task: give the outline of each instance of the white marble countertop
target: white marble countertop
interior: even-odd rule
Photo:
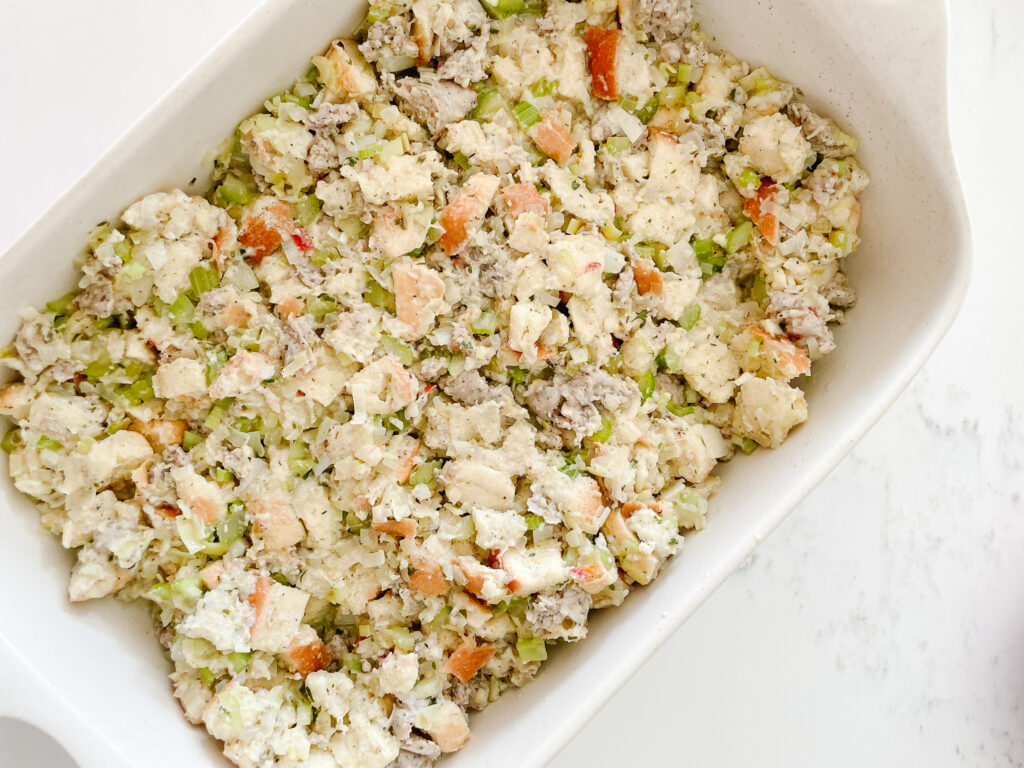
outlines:
[[[951,117],[955,147],[973,221],[976,253],[972,286],[956,324],[919,376],[857,448],[632,680],[552,765],[561,768],[633,765],[778,766],[1015,766],[1024,764],[1024,404],[1020,309],[1024,272],[1024,239],[1015,227],[1021,222],[1020,80],[1024,72],[1024,3],[1019,0],[952,0]],[[0,162],[6,182],[0,189],[0,247],[1,253],[250,6],[250,0],[178,0],[173,3],[97,0],[91,2],[8,0],[0,5],[0,29],[8,30],[0,54]],[[0,722],[0,766],[73,766],[42,739],[15,724]]]

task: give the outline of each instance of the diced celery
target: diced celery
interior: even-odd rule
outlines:
[[[480,0],[483,6],[492,17],[500,19],[520,14],[540,15],[544,13],[544,0]]]
[[[517,366],[509,366],[506,370],[509,385],[519,385],[527,383],[529,376],[527,371]]]
[[[518,123],[525,129],[537,123],[541,120],[540,114],[536,107],[532,104],[524,101],[517,104],[514,108],[513,113]]]
[[[616,241],[623,233],[613,224],[607,224],[601,227],[600,226],[600,231],[607,241]]]
[[[169,318],[173,324],[178,325],[190,324],[194,318],[195,306],[186,294],[180,294],[168,308]]]
[[[314,222],[319,214],[321,207],[321,201],[313,194],[301,196],[298,201],[293,204],[293,210],[295,217],[303,227],[308,227]]]
[[[435,471],[442,466],[442,460],[434,460],[420,463],[409,476],[409,484],[413,486],[424,484],[428,485],[433,482]]]
[[[250,652],[233,652],[228,654],[227,659],[232,668],[235,673],[239,673],[245,669],[248,665],[252,655]]]
[[[660,95],[656,92],[641,108],[636,111],[636,117],[645,125],[651,121],[659,109],[660,103]]]
[[[361,673],[363,668],[363,662],[360,656],[355,653],[347,653],[342,656],[342,667],[347,670],[357,673]]]
[[[83,372],[87,379],[91,380],[95,380],[99,379],[115,370],[118,366],[105,359],[99,359],[91,362],[84,368]]]
[[[414,349],[407,343],[403,341],[386,334],[381,336],[381,342],[387,354],[401,362],[403,366],[407,367],[413,365],[417,359],[417,355]]]
[[[325,265],[333,258],[334,254],[330,250],[322,249],[315,249],[309,255],[311,264],[318,267]]]
[[[281,102],[295,103],[305,108],[309,108],[311,103],[310,97],[303,96],[290,92],[286,92],[279,95]]]
[[[175,606],[182,610],[191,610],[196,605],[203,592],[202,582],[198,576],[183,576],[175,579],[171,584],[171,596]]]
[[[546,521],[539,515],[531,513],[525,514],[525,520],[528,530],[536,530]]]
[[[656,363],[659,370],[677,371],[680,367],[681,361],[678,354],[670,347],[666,345],[659,352],[656,357]]]
[[[200,678],[203,684],[207,687],[212,687],[217,678],[210,669],[205,667],[199,669],[198,672]]]
[[[228,469],[221,467],[216,467],[213,472],[214,478],[218,483],[226,484],[227,483],[233,483],[236,479],[234,474]]]
[[[322,294],[308,303],[308,310],[313,316],[316,321],[322,322],[327,315],[337,310],[337,303],[334,298],[326,294]]]
[[[684,98],[684,103],[688,109],[693,120],[698,120],[706,114],[706,109],[703,105],[700,95],[695,92],[689,91]]]
[[[191,270],[189,277],[192,289],[197,297],[210,290],[217,288],[220,284],[220,276],[214,268],[197,266]],[[174,305],[171,306],[173,311]]]
[[[609,441],[613,431],[613,422],[606,416],[601,419],[601,426],[589,438],[595,442],[602,443]]]
[[[687,91],[686,86],[668,86],[661,91],[661,104],[669,108],[676,108],[684,103]]]
[[[47,436],[41,436],[37,442],[37,446],[44,450],[55,451],[63,449],[63,445],[57,441]]]
[[[635,111],[638,105],[638,101],[637,97],[631,94],[624,94],[618,98],[618,103],[621,108],[627,112],[632,113]]]
[[[692,79],[692,65],[688,63],[680,63],[677,68],[676,79],[677,82],[685,85],[690,83]]]
[[[622,353],[614,353],[603,366],[606,371],[613,374],[617,374],[621,368],[624,359]]]
[[[388,631],[391,636],[392,642],[395,648],[408,653],[413,651],[415,647],[415,639],[409,629],[403,626],[396,625],[389,627]]]
[[[366,159],[374,157],[382,152],[384,148],[383,142],[376,142],[358,150],[357,153],[359,159]]]
[[[58,299],[46,303],[46,309],[51,312],[57,315],[64,315],[68,313],[71,308],[76,296],[76,293],[68,293]]]
[[[388,19],[392,14],[392,8],[386,4],[371,4],[368,10],[365,19],[366,26]]]
[[[753,230],[753,222],[746,220],[730,230],[726,237],[726,246],[725,250],[729,254],[735,253],[748,244]]]
[[[571,217],[568,222],[565,229],[566,233],[570,235],[576,234],[582,229],[584,222],[580,219],[575,217]]]
[[[756,189],[760,187],[761,181],[760,175],[752,169],[748,168],[742,171],[737,178],[737,184],[742,187]]]
[[[20,428],[12,428],[6,432],[0,442],[0,449],[9,454],[11,453],[23,444],[23,440]]]
[[[412,423],[405,415],[403,409],[385,416],[382,419],[384,426],[389,430],[396,433],[402,433],[407,432],[410,428]]]
[[[666,409],[672,414],[680,417],[688,415],[694,412],[693,406],[683,406],[671,400],[666,403]]]
[[[694,404],[698,402],[700,397],[696,390],[691,387],[687,386],[685,393],[685,399],[687,404]]]
[[[337,220],[338,227],[346,236],[346,241],[350,243],[359,239],[365,235],[369,227],[358,216],[350,216]]]
[[[393,313],[395,312],[395,300],[393,294],[385,289],[371,277],[368,278],[367,287],[363,294],[366,301],[373,306],[386,311]]]
[[[216,524],[216,534],[219,542],[229,545],[240,539],[246,531],[248,526],[246,516],[246,509],[244,503],[240,501],[233,501],[228,506],[227,512]]]
[[[213,430],[223,422],[224,417],[234,400],[231,396],[216,401],[204,421],[204,427],[209,430]]]
[[[699,304],[695,302],[687,306],[679,320],[679,325],[685,330],[691,330],[697,323],[701,316],[701,308]]]
[[[480,92],[477,99],[477,103],[471,114],[472,118],[477,121],[484,120],[491,118],[502,108],[503,101],[498,89],[490,88]]]
[[[165,603],[170,601],[172,596],[171,588],[171,584],[167,582],[158,582],[149,589],[145,596],[146,598],[159,603]]]
[[[456,152],[453,156],[454,162],[463,170],[469,170],[471,164],[468,158],[461,152]]]
[[[121,273],[130,279],[135,280],[143,276],[146,271],[146,267],[142,262],[133,261],[126,264],[123,268]]]
[[[633,247],[638,256],[645,259],[653,260],[655,249],[653,246],[641,243]]]
[[[849,232],[843,229],[835,229],[830,232],[829,237],[829,243],[839,250],[842,255],[847,255],[852,249],[852,238]]]
[[[211,331],[204,326],[200,321],[195,321],[190,325],[190,329],[194,337],[199,340],[205,340],[211,335]]]
[[[758,273],[755,278],[751,290],[751,298],[759,303],[765,301],[767,297],[767,291],[766,278],[762,273]]]
[[[155,398],[155,394],[152,383],[152,373],[142,376],[125,389],[122,394],[134,405],[150,401]]]
[[[516,646],[519,657],[522,661],[527,662],[543,661],[547,659],[546,645],[544,638],[531,638],[517,640]]]
[[[531,84],[530,91],[534,96],[539,97],[549,96],[557,92],[558,84],[558,80],[550,81],[543,78]]]
[[[605,143],[605,147],[610,154],[617,154],[627,150],[631,147],[631,142],[627,137],[621,136],[612,136],[607,139]]]
[[[747,354],[750,359],[754,359],[758,357],[760,353],[760,340],[754,339],[749,342],[747,350]]]
[[[655,388],[655,373],[653,369],[647,369],[640,377],[637,381],[642,398],[645,402],[653,393]]]
[[[748,437],[743,437],[740,443],[740,448],[744,454],[749,455],[757,449],[758,445],[754,440]]]
[[[226,349],[219,348],[209,352],[207,356],[207,365],[205,371],[206,382],[208,386],[211,384],[220,370],[230,357]]]
[[[203,436],[191,431],[187,431],[184,433],[182,445],[185,451],[189,451],[204,440]]]
[[[495,332],[497,325],[497,316],[494,310],[484,310],[471,324],[471,329],[473,334],[478,335],[490,336]]]
[[[223,181],[217,189],[217,194],[228,204],[246,205],[252,200],[253,196],[252,192],[246,183],[235,174],[230,174],[225,177]]]
[[[296,477],[302,478],[309,474],[315,463],[308,446],[300,442],[293,442],[289,448],[289,469],[292,475]]]
[[[726,257],[722,249],[710,239],[697,239],[692,244],[703,274],[706,277],[718,272],[721,272],[726,262]]]

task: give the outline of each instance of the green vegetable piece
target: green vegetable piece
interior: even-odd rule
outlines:
[[[228,506],[227,512],[221,519],[217,521],[215,529],[218,541],[224,544],[229,545],[239,540],[245,533],[248,527],[246,508],[242,501],[233,501]]]
[[[204,422],[204,427],[209,430],[213,430],[222,423],[223,419],[234,400],[234,397],[228,397],[216,401],[212,407]]]
[[[6,432],[0,442],[0,449],[9,454],[18,448],[23,444],[23,438],[20,428],[12,428]]]
[[[189,610],[195,606],[204,591],[201,580],[198,576],[183,576],[175,579],[171,584],[171,592],[172,600],[176,606],[183,610]]]
[[[171,584],[167,582],[159,582],[151,587],[145,595],[146,598],[159,603],[165,603],[170,601],[172,597]]]
[[[391,313],[395,313],[395,302],[393,294],[385,289],[371,277],[368,278],[367,287],[363,294],[366,301],[373,306]]]
[[[655,373],[653,369],[647,369],[640,377],[637,381],[643,401],[646,401],[653,393],[655,389]]]
[[[492,118],[503,107],[503,100],[498,90],[493,88],[489,88],[480,92],[477,99],[477,103],[471,114],[472,119],[479,121]]]
[[[609,441],[613,431],[613,422],[607,417],[602,417],[601,425],[598,430],[593,433],[589,438],[595,442],[602,443]]]
[[[660,103],[660,95],[656,92],[640,109],[636,111],[636,117],[645,125],[651,121],[659,109]]]
[[[844,256],[849,254],[852,250],[852,237],[849,232],[843,229],[835,229],[830,232],[829,237],[830,244],[839,250]]]
[[[87,379],[91,380],[95,380],[99,379],[115,370],[117,366],[108,360],[101,359],[90,362],[85,368],[83,372]]]
[[[121,273],[130,279],[135,280],[143,276],[146,271],[146,267],[143,263],[133,261],[126,264],[122,269]]]
[[[66,315],[71,308],[76,296],[76,293],[68,293],[58,299],[46,303],[46,309],[56,315]]]
[[[191,324],[194,318],[195,306],[186,294],[181,294],[176,299],[168,308],[170,322],[176,325],[182,325]]]
[[[197,266],[190,273],[190,283],[194,293],[197,298],[206,292],[217,288],[220,284],[220,276],[214,268]]]
[[[530,86],[530,91],[534,96],[539,97],[551,96],[558,92],[558,88],[559,84],[558,80],[549,81],[543,78],[535,82]]]
[[[194,337],[199,340],[205,340],[211,335],[211,331],[204,326],[200,321],[196,321],[191,324],[190,329]]]
[[[322,322],[327,315],[337,310],[337,303],[334,298],[326,294],[322,294],[309,303],[308,310],[317,322]]]
[[[191,431],[186,431],[184,434],[182,443],[184,450],[189,451],[197,445],[201,443],[204,439],[201,435]]]
[[[729,254],[735,253],[748,244],[753,230],[753,223],[747,220],[733,228],[726,236],[726,246],[725,250]]]
[[[531,513],[524,516],[528,530],[536,530],[546,521],[539,515]]]
[[[206,687],[212,687],[216,679],[212,671],[208,668],[199,668],[198,673],[201,680]]]
[[[603,367],[606,371],[613,374],[617,374],[621,368],[624,360],[622,353],[616,353],[610,357]]]
[[[766,278],[762,273],[758,273],[755,278],[751,290],[751,298],[760,303],[764,302],[767,298],[767,291]]]
[[[497,314],[492,310],[488,309],[483,311],[473,322],[471,326],[472,333],[476,335],[490,336],[496,331],[497,323]]]
[[[695,302],[687,306],[679,320],[679,325],[685,330],[692,330],[700,319],[701,315],[701,308],[699,304]]]
[[[513,112],[516,119],[520,126],[525,129],[537,123],[541,120],[540,114],[536,107],[528,102],[523,101],[517,104],[514,108]]]
[[[374,157],[382,152],[384,148],[383,142],[376,142],[374,143],[362,148],[357,151],[357,155],[359,159],[366,159]]]
[[[746,188],[756,189],[760,188],[761,180],[760,174],[749,168],[742,171],[737,178],[737,182],[738,186]]]
[[[506,373],[509,385],[519,385],[527,383],[529,376],[526,370],[517,366],[508,366]]]
[[[689,84],[692,79],[692,65],[688,63],[680,63],[677,68],[676,81],[683,84]]]
[[[418,358],[416,353],[412,346],[403,341],[386,334],[381,336],[382,345],[387,354],[402,363],[402,365],[407,367],[413,365]]]
[[[525,662],[543,661],[547,659],[546,645],[543,638],[531,638],[517,640],[516,647],[521,660]]]
[[[37,442],[37,446],[45,450],[55,451],[63,449],[63,445],[57,441],[47,436],[41,436]]]
[[[638,105],[638,99],[633,94],[624,94],[618,98],[618,105],[627,112],[634,113]]]
[[[684,104],[687,91],[686,86],[668,86],[661,91],[661,104],[669,108],[676,108]]]
[[[655,360],[659,370],[677,371],[681,365],[681,361],[678,354],[670,347],[666,345],[658,353]]]
[[[249,652],[233,652],[228,654],[227,659],[232,668],[235,673],[239,673],[247,667],[250,661],[252,654]]]
[[[483,6],[492,17],[499,19],[521,14],[542,15],[545,9],[544,0],[480,0]]]
[[[253,199],[253,194],[250,188],[244,181],[234,174],[228,174],[224,179],[217,189],[217,193],[223,201],[229,204],[246,205]]]
[[[313,193],[300,197],[298,201],[293,204],[293,213],[295,217],[303,227],[308,227],[315,221],[321,210],[321,202]]]
[[[222,484],[233,483],[236,479],[234,474],[228,469],[221,467],[216,467],[213,473],[215,481]]]
[[[674,415],[681,417],[691,414],[694,412],[693,406],[683,406],[671,400],[666,403],[666,409]]]
[[[342,656],[342,665],[344,669],[357,673],[361,673],[363,669],[363,662],[360,656],[355,653],[347,653]]]
[[[740,448],[744,454],[749,455],[757,449],[758,445],[754,440],[748,437],[743,437],[740,443]]]
[[[410,475],[408,483],[412,486],[424,484],[430,484],[434,481],[435,471],[441,467],[443,462],[440,460],[433,460],[419,464]]]
[[[610,154],[617,154],[627,150],[631,147],[631,142],[627,137],[619,136],[612,136],[607,139],[605,143],[605,147]],[[615,239],[614,237],[608,239]]]

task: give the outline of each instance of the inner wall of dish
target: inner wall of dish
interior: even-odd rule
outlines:
[[[723,468],[724,489],[713,502],[709,529],[689,538],[683,552],[651,587],[637,590],[622,608],[595,613],[590,637],[581,645],[558,650],[537,682],[508,697],[474,719],[474,740],[448,766],[523,766],[544,758],[649,654],[807,490],[808,482],[844,449],[833,436],[849,433],[858,405],[877,393],[904,350],[931,320],[931,301],[949,291],[946,279],[953,267],[942,224],[949,214],[943,197],[929,193],[944,184],[929,161],[930,145],[893,94],[895,86],[874,74],[884,71],[886,31],[878,18],[850,19],[843,0],[793,1],[706,0],[698,12],[716,43],[755,63],[764,63],[803,88],[811,104],[839,117],[862,139],[861,156],[874,180],[864,197],[863,244],[850,261],[850,276],[861,298],[847,325],[837,331],[838,350],[819,365],[807,385],[812,417],[779,451],[755,453]],[[330,0],[269,0],[235,38],[166,99],[116,153],[104,158],[86,181],[58,203],[51,218],[32,230],[0,263],[0,338],[9,338],[19,324],[14,308],[41,303],[70,289],[75,279],[71,263],[92,228],[147,192],[178,186],[201,193],[209,167],[202,159],[246,116],[304,71],[308,57],[361,17],[363,4]],[[70,555],[40,531],[32,505],[3,481],[0,498],[16,519],[0,542],[0,556],[14,572],[36,574],[27,588],[5,595],[0,630],[76,711],[135,761],[202,760],[213,754],[212,741],[184,724],[167,688],[166,667],[141,609],[109,602],[69,607],[65,594]],[[114,659],[120,669],[116,681],[107,672]],[[42,615],[47,631],[37,630]]]

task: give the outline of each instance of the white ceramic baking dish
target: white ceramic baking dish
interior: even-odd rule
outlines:
[[[862,140],[860,156],[874,179],[863,200],[863,243],[848,268],[861,300],[837,334],[838,350],[817,366],[807,393],[812,417],[778,451],[760,451],[723,468],[724,490],[713,500],[709,528],[691,538],[654,585],[634,592],[623,607],[597,613],[586,642],[557,650],[539,680],[474,717],[471,745],[446,763],[447,768],[522,768],[545,764],[677,627],[837,463],[895,399],[949,327],[967,286],[970,256],[968,223],[948,138],[946,111],[946,13],[942,0],[705,0],[698,14],[716,43],[801,85],[809,102],[842,119]],[[0,563],[0,713],[36,724],[59,740],[84,768],[223,764],[214,742],[202,731],[187,725],[169,691],[164,660],[144,609],[107,600],[71,607],[65,596],[71,556],[40,529],[33,506],[13,489],[4,472],[0,485]],[[188,184],[207,175],[202,158],[270,93],[290,82],[331,37],[355,26],[362,4],[337,0],[267,0],[140,122],[0,260],[0,339],[9,338],[17,326],[16,308],[63,294],[73,283],[72,257],[79,251],[89,229],[149,191]]]

